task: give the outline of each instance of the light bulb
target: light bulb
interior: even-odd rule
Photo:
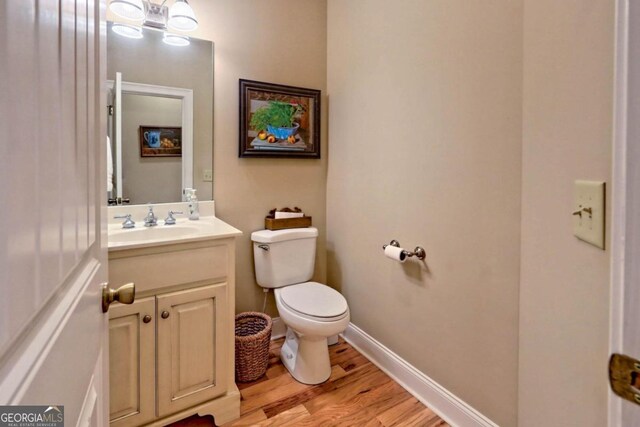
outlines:
[[[170,6],[168,24],[169,28],[180,31],[192,31],[196,29],[198,25],[194,12],[190,5],[184,0],[177,0],[171,7]]]
[[[113,13],[123,18],[139,21],[143,20],[145,17],[144,6],[142,0],[111,0],[109,8]]]
[[[164,33],[163,42],[165,43],[172,46],[178,46],[182,47],[187,46],[190,44],[189,38],[186,36],[168,33],[166,32]]]
[[[143,38],[142,29],[138,27],[132,25],[117,23],[112,26],[112,30],[116,33],[122,36],[134,39],[139,39]]]

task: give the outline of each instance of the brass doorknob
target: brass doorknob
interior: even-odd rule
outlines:
[[[135,299],[135,283],[130,283],[123,285],[117,289],[108,288],[108,284],[104,283],[102,289],[102,309],[103,313],[107,312],[111,303],[117,301],[123,304],[132,304]]]

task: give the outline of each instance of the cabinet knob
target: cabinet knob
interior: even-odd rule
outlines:
[[[147,323],[151,322],[152,318],[150,315],[145,315],[143,318],[143,322],[146,323]]]
[[[161,316],[163,319],[167,319],[170,315],[171,314],[167,311],[162,311]]]

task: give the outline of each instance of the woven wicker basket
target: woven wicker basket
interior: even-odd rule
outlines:
[[[258,312],[243,312],[235,316],[235,368],[236,380],[239,382],[250,382],[259,378],[265,374],[269,361],[269,352],[272,327],[272,319],[266,314]]]

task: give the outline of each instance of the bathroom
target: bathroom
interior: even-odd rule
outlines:
[[[610,354],[621,351],[621,276],[639,274],[620,262],[625,248],[632,259],[635,224],[624,224],[624,190],[637,186],[620,171],[633,170],[634,150],[621,157],[624,137],[636,131],[621,118],[636,86],[625,81],[627,63],[625,51],[626,27],[640,18],[624,13],[628,0],[498,0],[482,2],[430,0],[383,1],[379,0],[189,0],[199,24],[189,36],[213,44],[209,151],[193,157],[194,178],[211,169],[211,182],[197,189],[203,217],[207,215],[207,201],[215,201],[215,217],[243,233],[232,238],[235,312],[262,311],[265,294],[257,282],[251,233],[265,228],[265,216],[272,208],[301,207],[318,230],[312,280],[338,290],[349,305],[350,323],[337,345],[352,345],[447,424],[465,426],[632,426],[640,413],[610,391],[608,372]],[[54,94],[68,92],[63,80],[74,51],[107,55],[106,21],[118,21],[108,9],[109,1],[6,1],[0,8],[0,19],[6,35],[0,43],[4,81],[0,113],[7,136],[2,155],[3,201],[8,205],[1,232],[7,245],[0,254],[4,299],[0,306],[0,405],[63,404],[70,425],[105,425],[109,422],[106,373],[96,376],[79,357],[72,356],[87,385],[81,390],[60,380],[66,350],[84,348],[61,330],[43,307],[65,302],[58,285],[71,282],[61,273],[82,262],[95,269],[83,252],[105,262],[98,275],[113,288],[134,280],[107,277],[107,223],[118,223],[109,212],[129,209],[141,230],[148,200],[108,208],[106,199],[95,213],[102,221],[87,238],[103,247],[83,246],[56,227],[70,221],[79,230],[90,222],[70,199],[102,181],[97,169],[84,168],[89,184],[70,173],[55,175],[67,153],[84,154],[73,143],[73,125],[102,142],[107,134],[106,114],[96,114],[83,128],[57,109]],[[320,90],[320,159],[238,157],[240,79]],[[605,183],[603,250],[574,236],[576,180]],[[53,36],[40,27],[83,8],[96,15],[102,36],[92,44]],[[420,245],[426,252],[424,263],[414,257],[401,264],[385,258],[382,247],[395,239],[409,251]],[[98,61],[104,81],[92,81],[94,91],[76,91],[77,99],[107,105],[108,63]],[[97,284],[92,284],[75,304],[99,311]],[[268,293],[265,313],[279,319],[273,292]],[[100,410],[85,420],[87,396],[93,395]],[[44,129],[49,122],[62,123],[51,136]],[[47,61],[57,61],[59,72],[46,71]],[[43,49],[58,39],[67,49]],[[44,274],[53,268],[60,278],[49,282]],[[181,70],[159,64],[167,73],[179,74]],[[175,215],[179,223],[189,223],[187,215]],[[91,354],[98,354],[98,344],[91,341]],[[627,354],[639,358],[629,343]],[[32,336],[34,330],[54,339]],[[160,222],[167,212],[156,209]],[[313,416],[300,424],[313,425]]]

